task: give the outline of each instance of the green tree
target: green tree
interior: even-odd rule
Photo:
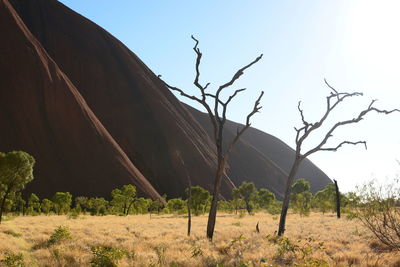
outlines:
[[[141,198],[137,198],[133,205],[133,207],[135,214],[146,214],[149,210],[150,204],[151,206],[152,201],[151,199],[147,199],[142,197]]]
[[[235,214],[237,214],[238,210],[242,208],[243,205],[244,207],[244,201],[242,199],[240,192],[238,188],[233,188],[232,193],[232,206],[233,206],[235,210]]]
[[[131,208],[135,201],[136,191],[136,187],[130,184],[128,185],[123,185],[121,189],[115,189],[111,192],[112,198],[112,205],[124,214],[125,216],[129,214]]]
[[[101,214],[102,215],[106,214],[107,210],[108,201],[103,198],[99,198],[98,197],[94,198],[90,198],[88,201],[88,205],[90,212],[91,215],[97,215]]]
[[[310,187],[311,189],[309,182],[303,179],[298,179],[292,186],[291,201],[291,205],[294,211],[298,212],[300,215],[305,216],[309,215],[311,208],[312,193],[310,191]]]
[[[40,213],[40,200],[38,196],[36,194],[32,193],[28,199],[28,208],[27,213],[30,214],[34,215]]]
[[[170,212],[174,213],[178,213],[185,209],[185,201],[180,198],[174,198],[169,200],[168,201],[166,205],[166,206]]]
[[[269,189],[261,188],[258,192],[257,197],[257,201],[260,207],[264,209],[268,209],[268,208],[275,200],[275,194],[268,190]]]
[[[52,207],[52,203],[49,199],[43,198],[45,199],[42,199],[41,205],[41,209],[44,214],[48,215],[50,212]]]
[[[150,218],[151,218],[151,214],[154,212],[158,212],[156,213],[159,214],[163,206],[163,204],[159,201],[161,200],[155,199],[157,200],[152,200],[152,201],[149,206],[149,210],[148,208],[150,214]]]
[[[17,213],[18,214],[23,213],[21,214],[25,215],[26,209],[26,202],[22,197],[21,192],[16,193],[12,194],[13,204],[13,209],[12,207],[13,212]]]
[[[341,193],[341,200],[343,204],[344,207],[352,209],[357,207],[359,204],[361,200],[360,196],[359,196],[354,192],[349,192],[342,195]]]
[[[33,157],[27,153],[22,151],[15,151],[7,153],[0,153],[0,225],[2,219],[3,211],[7,198],[14,193],[20,191],[24,189],[26,184],[33,180],[33,168],[35,161]]]
[[[191,195],[192,197],[191,202],[191,206],[193,209],[194,215],[198,216],[204,212],[205,212],[205,208],[210,198],[210,192],[200,186],[195,186],[191,188]]]
[[[52,199],[54,209],[57,214],[58,215],[67,213],[70,209],[72,201],[72,195],[68,192],[56,192]]]
[[[298,179],[292,186],[292,194],[297,194],[302,193],[306,191],[310,191],[311,187],[309,182],[302,178],[300,179]]]
[[[333,184],[329,184],[322,190],[318,191],[315,195],[313,199],[313,203],[312,204],[313,208],[317,208],[320,212],[324,213],[330,211],[335,211],[336,207],[335,202],[336,196],[335,185]]]
[[[253,206],[251,202],[256,199],[257,194],[257,190],[253,182],[242,182],[238,189],[241,196],[246,205],[246,209],[250,215],[252,211],[253,210]]]
[[[86,213],[90,208],[89,203],[89,199],[86,197],[82,196],[78,196],[77,198],[76,196],[74,203],[75,201],[75,210],[79,212],[83,212]]]

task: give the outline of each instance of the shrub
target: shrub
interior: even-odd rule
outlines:
[[[396,180],[389,184],[378,186],[375,180],[359,188],[359,194],[361,202],[357,209],[357,217],[380,241],[391,249],[400,250],[400,194],[399,179],[394,179]]]
[[[92,267],[115,267],[119,264],[117,263],[128,253],[124,250],[123,250],[107,246],[96,246],[91,248],[92,254],[93,252],[93,257],[91,261],[90,262]]]
[[[65,240],[72,239],[72,235],[69,230],[66,226],[60,226],[56,228],[50,237],[48,241],[48,244],[51,245],[58,244]]]
[[[23,257],[22,253],[16,253],[18,254],[12,253],[6,253],[6,254],[5,258],[0,261],[0,266],[9,267],[21,267],[25,266]]]
[[[72,209],[70,213],[68,213],[67,218],[70,219],[78,219],[79,217],[79,211],[75,210],[77,209]]]
[[[327,262],[321,259],[316,258],[311,255],[318,250],[323,250],[324,242],[316,243],[313,238],[309,238],[304,241],[299,239],[296,243],[289,239],[285,237],[267,235],[266,237],[267,241],[276,246],[277,250],[274,256],[274,259],[276,263],[292,266],[322,267],[327,267],[329,266]]]

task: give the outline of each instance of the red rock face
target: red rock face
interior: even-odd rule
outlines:
[[[35,180],[29,185],[27,192],[39,193],[41,197],[51,196],[56,191],[69,191],[75,195],[108,196],[111,190],[120,185],[134,183],[143,196],[156,198],[165,193],[170,197],[182,196],[187,184],[187,172],[194,184],[212,190],[216,165],[215,147],[207,132],[208,127],[195,110],[188,111],[145,65],[140,59],[119,41],[103,29],[55,0],[1,0],[0,33],[2,37],[0,63],[0,151],[25,150],[36,158]],[[265,149],[263,135],[256,135],[257,143],[243,141],[234,152],[230,161],[231,167],[228,174],[237,185],[244,180],[255,181],[258,186],[270,188],[279,196],[282,192],[287,170],[278,164],[287,162],[274,160],[257,150],[258,144]],[[234,185],[229,177],[225,177],[221,186],[221,195],[229,198]],[[287,150],[286,144],[277,142],[273,148]],[[318,186],[327,184],[330,180],[323,178]],[[290,153],[278,154],[290,158]],[[183,164],[178,158],[178,154],[183,160]]]
[[[35,173],[35,180],[29,186],[29,191],[36,192],[43,197],[48,197],[56,191],[69,191],[77,195],[108,195],[110,189],[128,183],[135,183],[143,193],[153,198],[160,198],[159,194],[130,161],[126,155],[106,130],[87,105],[85,101],[68,78],[59,68],[25,26],[11,6],[6,0],[0,0],[0,30],[2,37],[0,44],[0,122],[1,126],[0,137],[0,151],[24,150],[34,156],[37,162]]]
[[[33,1],[11,1],[13,5],[25,24],[79,92],[90,108],[133,163],[149,181],[158,192],[166,193],[170,197],[181,196],[187,184],[187,178],[185,168],[189,170],[193,184],[199,184],[211,190],[213,184],[215,165],[215,156],[213,144],[205,132],[175,97],[162,85],[158,79],[136,56],[117,40],[101,28],[54,0],[35,0]],[[45,172],[43,167],[37,170],[37,176],[41,176],[45,179],[55,179],[65,181],[69,179]],[[222,193],[228,197],[233,186],[227,177],[222,186]],[[24,136],[17,140],[7,142],[9,147],[14,149],[24,142]],[[93,148],[83,144],[77,153],[86,154]],[[79,131],[74,128],[76,138],[86,141],[86,136],[79,136]],[[185,166],[177,159],[177,153],[183,158]],[[47,164],[46,161],[38,160],[38,165]],[[60,123],[69,124],[68,120],[60,120]],[[103,180],[102,176],[98,178],[99,184]],[[44,128],[38,131],[48,131]],[[38,141],[37,146],[43,145]],[[20,64],[26,64],[21,60]]]

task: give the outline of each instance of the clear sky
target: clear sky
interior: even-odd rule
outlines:
[[[260,54],[264,54],[263,60],[251,68],[231,90],[243,87],[249,88],[230,106],[228,118],[238,122],[243,122],[255,99],[261,90],[265,91],[261,112],[253,117],[253,126],[278,137],[293,147],[295,134],[293,127],[302,125],[297,109],[297,101],[302,100],[305,115],[311,122],[317,120],[324,111],[326,103],[325,96],[331,93],[323,83],[324,78],[339,91],[364,91],[364,96],[344,102],[328,122],[328,127],[337,120],[350,119],[358,115],[359,110],[366,108],[372,99],[379,99],[375,106],[388,109],[400,108],[400,15],[400,0],[334,0],[328,1],[306,0],[281,0],[277,1],[257,0],[204,0],[200,1],[156,0],[137,1],[127,0],[110,1],[106,0],[60,0],[66,5],[103,27],[119,39],[141,58],[156,74],[162,74],[164,80],[193,94],[197,92],[193,86],[195,56],[192,49],[193,43],[189,35],[194,34],[200,41],[203,59],[201,80],[215,86],[228,81],[236,70],[254,59]],[[400,165],[395,160],[400,158],[400,113],[389,116],[370,114],[361,123],[344,127],[337,131],[329,144],[333,146],[344,140],[356,141],[365,140],[369,143],[367,152],[362,146],[347,146],[337,152],[319,152],[309,158],[332,178],[336,179],[344,191],[354,190],[354,186],[374,178],[381,179],[391,178],[400,173]],[[305,148],[310,148],[320,140],[323,134],[323,129],[311,139]],[[181,100],[198,107],[185,99]]]

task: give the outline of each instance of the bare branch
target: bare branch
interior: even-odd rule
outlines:
[[[251,117],[261,109],[262,107],[258,106],[260,105],[260,102],[264,94],[264,92],[263,90],[260,94],[260,95],[258,98],[255,102],[253,109],[247,116],[246,120],[246,124],[239,132],[239,128],[235,137],[231,142],[226,152],[225,151],[225,155],[227,155],[231,152],[233,148],[236,143],[247,129],[251,126],[250,121]]]
[[[219,99],[220,95],[220,94],[224,88],[226,88],[234,84],[234,82],[240,78],[244,73],[245,70],[249,68],[256,63],[262,58],[263,54],[257,57],[257,58],[247,65],[238,70],[233,76],[230,81],[220,86],[217,90],[215,96],[216,94],[216,99]],[[217,100],[215,100],[214,111],[215,115],[219,120],[218,104]],[[223,119],[219,121],[224,123],[226,119],[225,118],[221,118]]]
[[[346,125],[351,124],[357,123],[364,119],[364,116],[368,114],[369,112],[374,111],[378,113],[382,113],[387,115],[392,113],[395,112],[400,112],[400,110],[399,109],[387,110],[383,110],[373,107],[373,105],[376,101],[377,100],[372,100],[367,109],[361,111],[358,117],[349,120],[338,122],[329,130],[319,145],[312,149],[303,155],[303,157],[306,157],[316,152],[321,150],[321,149],[326,143],[329,138],[332,137],[333,132],[339,127]]]
[[[203,100],[203,101],[205,100],[204,91],[207,86],[208,88],[209,83],[204,87],[199,83],[200,71],[200,66],[202,55],[202,54],[199,48],[198,47],[199,42],[192,34],[191,37],[195,42],[195,47],[194,45],[193,49],[197,55],[196,60],[195,68],[196,72],[196,75],[194,81],[194,85],[199,88],[202,94]]]
[[[196,97],[197,96],[192,96],[187,94],[182,90],[176,87],[174,87],[170,85],[160,78],[163,76],[159,75],[158,76],[158,77],[163,84],[168,88],[171,90],[179,92],[181,95],[188,98],[198,102],[202,104],[202,100]]]
[[[243,89],[239,89],[235,90],[235,91],[228,99],[225,103],[225,105],[228,105],[233,98],[239,93],[246,90],[246,88],[241,88]]]
[[[335,152],[341,147],[346,144],[353,145],[364,144],[365,149],[367,150],[367,142],[365,141],[360,141],[354,142],[348,141],[344,141],[342,142],[335,147],[329,148],[321,148],[320,151],[331,151]]]
[[[313,124],[306,121],[304,115],[303,110],[301,108],[301,101],[299,101],[298,104],[298,110],[300,114],[304,127],[300,128],[300,130],[304,130],[306,132],[311,125],[312,128]]]
[[[247,65],[238,70],[235,74],[230,81],[220,86],[217,91],[216,95],[218,96],[221,91],[225,88],[230,86],[238,79],[243,75],[244,71],[256,63],[262,58],[263,54],[262,54],[259,56],[253,61]]]
[[[328,117],[332,110],[333,110],[342,102],[347,98],[357,96],[362,96],[363,94],[359,92],[347,93],[341,93],[339,92],[328,83],[325,78],[325,80],[324,80],[326,84],[334,93],[330,92],[332,93],[327,97],[327,103],[326,110],[322,117],[318,122],[311,124],[306,121],[303,116],[303,110],[300,109],[300,101],[298,107],[300,114],[301,112],[302,120],[303,124],[306,123],[304,128],[303,126],[304,133],[303,136],[296,138],[296,143],[297,143],[301,144],[307,138],[310,133],[321,127],[324,122]],[[336,101],[332,103],[332,99],[336,99]],[[309,127],[306,127],[308,123]]]
[[[256,100],[254,105],[253,110],[250,114],[248,114],[246,121],[246,126],[250,126],[251,125],[250,122],[250,118],[262,108],[260,105],[259,107],[260,103],[260,102],[264,94],[264,92],[263,90],[260,94],[260,95],[257,100]]]

